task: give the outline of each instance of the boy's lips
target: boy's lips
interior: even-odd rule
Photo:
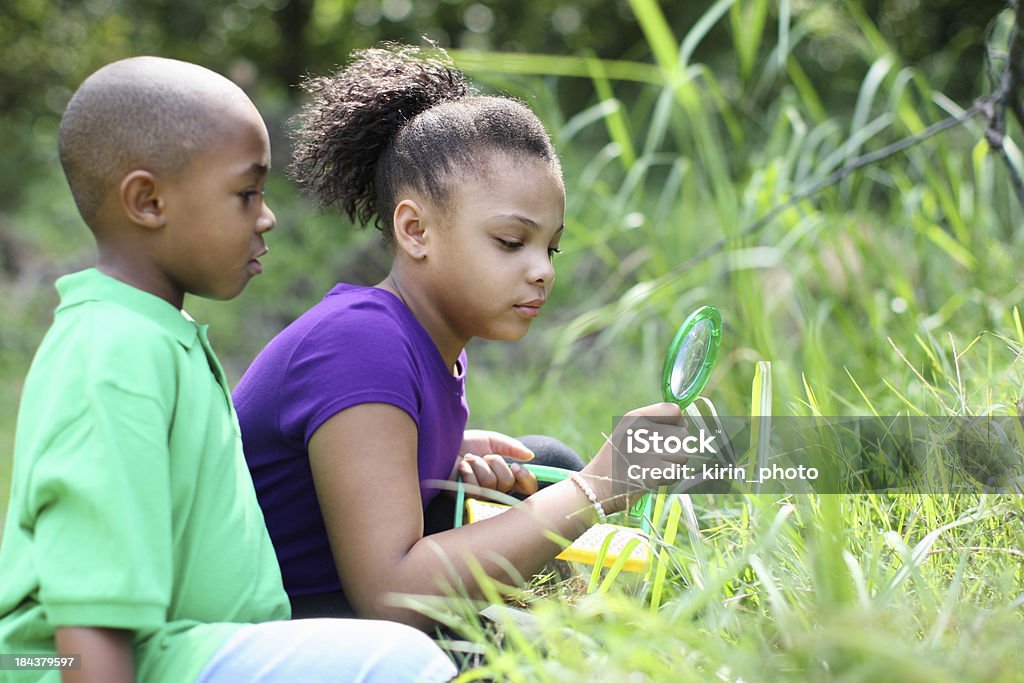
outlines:
[[[264,248],[256,254],[249,260],[248,265],[250,270],[254,271],[254,274],[258,274],[262,273],[263,267],[258,259],[266,255],[269,251],[268,247],[264,246]]]

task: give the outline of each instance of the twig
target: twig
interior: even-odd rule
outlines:
[[[897,141],[881,149],[857,157],[825,178],[795,193],[786,201],[773,207],[770,211],[729,238],[721,238],[698,253],[672,271],[657,287],[666,285],[702,261],[723,250],[729,240],[739,237],[749,237],[767,227],[777,216],[804,200],[839,182],[859,169],[890,157],[946,130],[962,124],[985,110],[989,103],[983,98],[957,116],[951,116],[931,125],[920,133]]]
[[[991,150],[1003,159],[1007,168],[1019,202],[1024,206],[1024,183],[1018,170],[1006,154],[1004,143],[1006,128],[1006,108],[1010,109],[1020,125],[1024,126],[1024,104],[1020,95],[1020,90],[1024,80],[1024,14],[1020,10],[1019,0],[1014,7],[1015,19],[1010,38],[1006,63],[997,89],[983,104],[983,110],[989,122],[985,136]]]
[[[804,200],[828,188],[858,170],[894,155],[946,130],[962,124],[980,113],[985,115],[989,123],[985,134],[991,149],[1003,158],[1019,201],[1024,207],[1024,180],[1005,152],[1003,145],[1005,130],[1005,110],[1009,107],[1020,125],[1024,126],[1024,101],[1019,94],[1024,81],[1024,12],[1020,12],[1020,0],[1016,0],[1015,5],[1015,19],[1006,63],[999,88],[992,94],[978,99],[975,104],[958,115],[948,117],[931,125],[920,133],[897,141],[881,149],[857,157],[822,180],[795,193],[786,201],[773,207],[770,211],[729,238],[721,238],[678,266],[661,280],[654,289],[668,285],[696,265],[723,250],[731,239],[749,237],[764,229],[779,215]]]
[[[936,135],[966,122],[981,113],[988,121],[985,135],[991,149],[1004,159],[1010,178],[1019,201],[1024,207],[1024,180],[1005,152],[1003,142],[1005,135],[1005,112],[1008,107],[1020,125],[1024,127],[1024,101],[1019,94],[1024,81],[1024,15],[1021,11],[1020,0],[1013,0],[1015,16],[1006,64],[996,91],[975,101],[973,105],[958,115],[950,116],[931,125],[918,134],[901,139],[876,151],[858,156],[821,180],[796,192],[786,201],[775,206],[764,215],[728,238],[721,238],[696,254],[662,277],[652,290],[657,290],[674,282],[691,268],[712,256],[722,252],[731,239],[749,237],[761,231],[783,212],[839,182],[854,172],[892,156]],[[543,382],[539,377],[532,388],[538,387]],[[647,297],[646,302],[654,301],[654,297]]]
[[[1015,16],[1014,27],[1011,35],[1007,66],[1006,70],[1009,75],[1010,86],[1006,94],[1008,105],[1013,112],[1019,124],[1024,126],[1024,104],[1020,95],[1020,89],[1024,79],[1024,15],[1021,11],[1019,0],[1015,7]]]
[[[928,551],[927,556],[950,552],[960,552],[965,551],[978,552],[985,551],[1000,552],[1008,554],[1021,560],[1024,560],[1024,552],[1010,548],[976,546],[938,548]]]

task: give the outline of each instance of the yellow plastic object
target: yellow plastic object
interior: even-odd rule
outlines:
[[[556,558],[594,565],[606,538],[613,534],[604,557],[603,567],[611,567],[619,557],[626,544],[635,537],[641,540],[632,550],[629,557],[622,566],[622,571],[639,572],[646,571],[651,561],[651,551],[647,536],[641,531],[620,525],[601,523],[593,526],[560,553]],[[465,501],[468,522],[472,523],[498,515],[508,509],[506,505],[470,498]]]

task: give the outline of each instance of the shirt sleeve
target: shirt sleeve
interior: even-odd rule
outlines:
[[[40,587],[39,598],[53,624],[122,628],[136,630],[159,626],[165,622],[172,586],[172,544],[168,433],[170,416],[162,401],[152,394],[140,393],[137,386],[125,386],[113,380],[101,380],[79,392],[80,410],[64,411],[65,423],[51,427],[54,431],[40,451],[30,479],[22,523],[34,533],[33,554]],[[130,375],[132,364],[129,359],[124,370]]]
[[[302,436],[306,444],[318,428],[332,416],[349,407],[367,403],[387,403],[406,411],[418,425],[421,400],[420,383],[410,338],[396,321],[380,309],[368,308],[322,319],[307,333],[298,345],[284,374],[282,388],[280,420],[283,432]]]

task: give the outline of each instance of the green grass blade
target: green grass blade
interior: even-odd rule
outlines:
[[[735,2],[731,7],[729,13],[733,39],[733,47],[738,57],[740,76],[745,81],[749,80],[752,73],[763,37],[768,11],[768,0],[754,0],[746,3]]]
[[[630,5],[638,21],[657,64],[668,78],[666,82],[673,83],[682,70],[678,59],[677,50],[678,42],[661,9],[655,0],[629,0]]]
[[[702,41],[712,28],[732,6],[736,0],[719,0],[702,15],[685,36],[679,49],[678,60],[680,67],[685,69],[690,63],[693,54],[698,44]]]

